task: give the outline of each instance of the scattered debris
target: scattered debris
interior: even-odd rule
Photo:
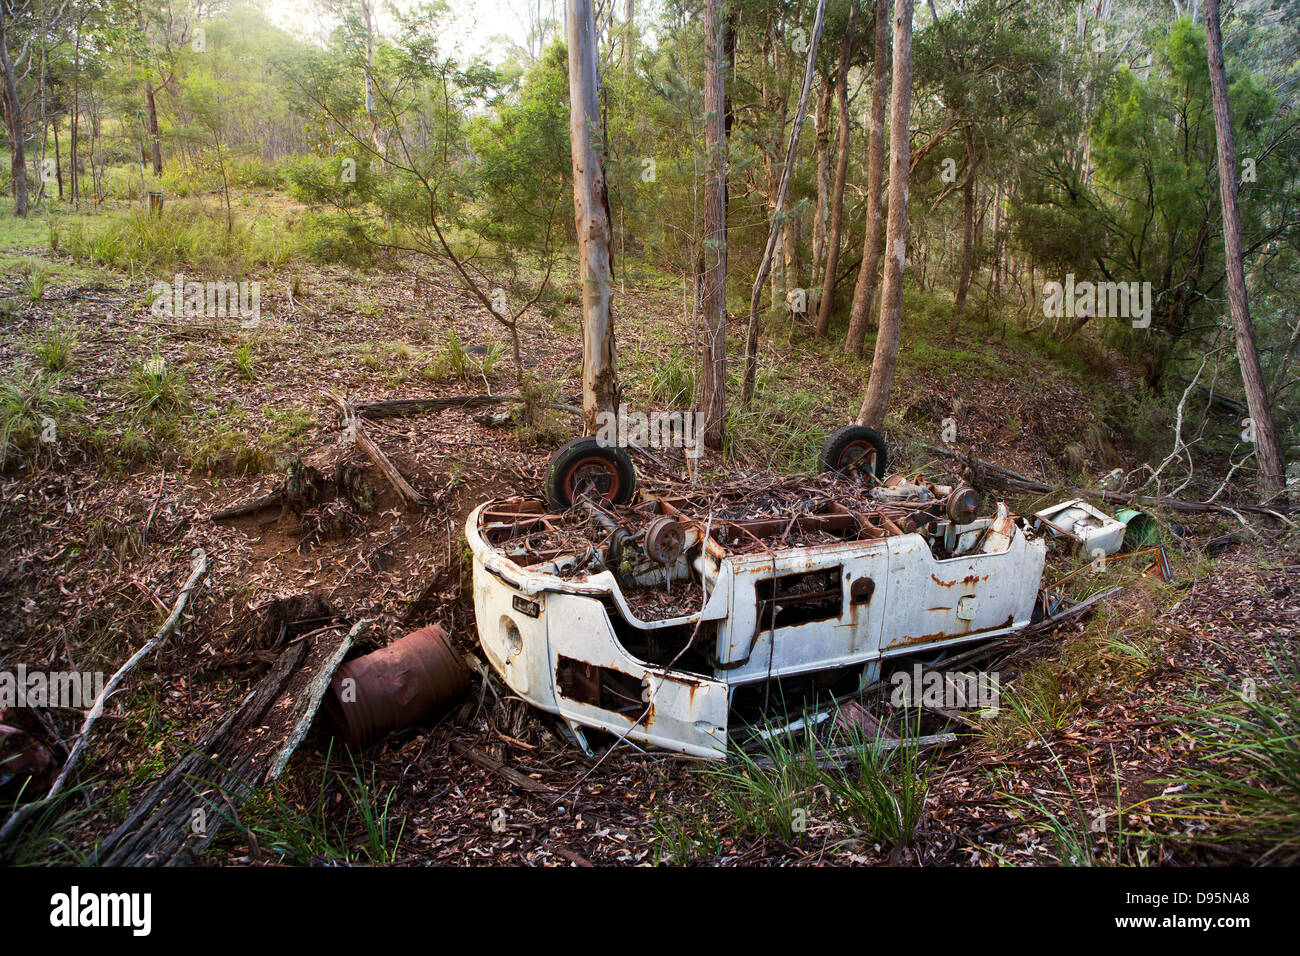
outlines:
[[[1116,553],[1123,545],[1126,532],[1126,524],[1107,515],[1080,499],[1074,499],[1037,512],[1040,525],[1052,535],[1063,537],[1072,542],[1074,549],[1089,557],[1108,556]]]
[[[42,799],[26,804],[11,814],[0,829],[0,843],[37,809],[47,805],[59,794],[70,778],[88,744],[91,729],[103,714],[105,703],[130,671],[142,660],[159,647],[177,626],[191,594],[208,569],[207,554],[197,548],[192,555],[191,573],[167,618],[152,638],[138,650],[111,676],[97,696],[88,712],[58,776]]]
[[[279,777],[311,724],[334,673],[354,641],[370,626],[364,619],[347,630],[336,624],[294,638],[252,692],[152,786],[123,822],[98,848],[97,863],[112,866],[168,866],[190,862],[194,854],[213,842],[224,821],[238,818],[238,809],[258,787]]]

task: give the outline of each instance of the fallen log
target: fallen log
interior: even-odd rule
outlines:
[[[466,410],[492,406],[507,403],[524,403],[526,398],[515,392],[492,395],[476,395],[415,399],[394,399],[354,405],[351,409],[356,415],[370,420],[426,414],[454,408]],[[581,409],[569,403],[538,403],[544,407],[574,414],[581,414]]]
[[[201,549],[195,549],[192,556],[191,574],[182,589],[168,617],[150,640],[142,646],[111,676],[95,699],[84,721],[60,773],[44,797],[15,810],[0,828],[0,843],[34,812],[46,806],[57,797],[70,778],[88,744],[90,731],[103,712],[106,701],[138,663],[161,645],[177,626],[192,592],[206,572],[208,565],[206,553]]]
[[[212,513],[210,518],[215,521],[226,520],[259,512],[269,508],[282,506],[284,501],[282,490],[276,490],[249,501],[227,507]]]
[[[1105,490],[1064,489],[1064,493],[1082,496],[1091,495],[1115,504],[1130,506],[1137,504],[1167,508],[1184,513],[1225,513],[1241,512],[1270,517],[1278,517],[1296,510],[1298,506],[1253,504],[1218,505],[1212,502],[1194,502],[1170,497],[1129,494]],[[1054,489],[1050,485],[1024,477],[987,461],[936,446],[923,444],[925,450],[941,456],[970,464],[1001,479],[997,482],[1013,489],[1036,493],[1051,493]]]
[[[215,839],[224,821],[237,822],[238,808],[262,785],[279,777],[309,728],[334,673],[354,641],[369,627],[370,620],[361,620],[345,633],[335,625],[294,638],[259,684],[187,754],[178,759],[149,790],[123,823],[100,844],[95,860],[109,866],[167,866],[184,864]]]

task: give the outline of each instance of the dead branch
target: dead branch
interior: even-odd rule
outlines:
[[[1208,502],[1188,501],[1165,496],[1148,496],[1101,490],[1067,489],[1063,492],[1082,496],[1092,495],[1112,503],[1131,506],[1135,504],[1164,507],[1186,513],[1232,513],[1241,512],[1285,520],[1283,514],[1297,510],[1298,506],[1284,505],[1246,504],[1229,506]],[[1053,487],[1044,483],[1025,478],[984,460],[932,445],[921,445],[926,451],[972,465],[994,476],[996,482],[1010,489],[1045,494],[1054,491]]]
[[[90,730],[102,714],[107,700],[126,676],[140,661],[157,648],[177,626],[191,593],[207,570],[208,564],[206,553],[197,547],[193,553],[191,574],[182,589],[168,617],[152,638],[141,647],[114,673],[97,696],[85,719],[62,770],[45,797],[24,806],[14,812],[0,829],[0,843],[35,811],[48,805],[61,791],[71,776],[88,744]]]
[[[397,492],[414,504],[422,506],[425,502],[421,495],[412,488],[380,448],[365,432],[362,420],[351,406],[338,394],[331,391],[326,394],[327,399],[339,408],[342,421],[346,430],[343,442],[354,441],[384,475]]]
[[[451,747],[454,752],[495,773],[514,785],[530,792],[549,795],[555,792],[554,788],[535,780],[470,746],[460,741],[452,741]]]
[[[426,414],[452,408],[470,409],[514,402],[523,404],[526,400],[518,392],[493,395],[475,395],[417,399],[396,399],[355,405],[351,408],[356,415],[370,420]],[[581,414],[581,410],[571,405],[557,403],[544,406],[575,414]]]

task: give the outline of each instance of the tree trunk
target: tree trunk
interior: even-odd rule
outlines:
[[[1238,355],[1250,417],[1248,426],[1253,433],[1261,487],[1266,491],[1277,491],[1284,487],[1284,462],[1276,427],[1269,407],[1257,350],[1254,327],[1249,311],[1244,272],[1242,241],[1237,192],[1237,166],[1220,29],[1219,0],[1207,0],[1205,10],[1208,64],[1211,82],[1216,132],[1226,267],[1231,313]]]
[[[80,190],[78,160],[78,145],[80,102],[80,51],[81,31],[85,14],[78,18],[74,41],[72,107],[70,121],[70,146],[69,200],[75,205],[79,198]]]
[[[372,143],[375,150],[380,156],[384,155],[379,119],[375,109],[372,85],[374,36],[372,0],[360,0],[360,12],[365,31],[365,59],[366,63],[364,79],[364,107],[371,124]]]
[[[725,387],[726,359],[726,287],[727,265],[725,192],[727,162],[725,136],[726,106],[724,96],[725,59],[723,21],[719,9],[721,0],[707,0],[704,15],[706,51],[704,90],[706,166],[703,202],[704,241],[702,254],[703,266],[700,277],[704,348],[700,406],[705,415],[704,443],[711,449],[722,449],[726,413]]]
[[[602,135],[598,90],[597,54],[592,0],[567,0],[571,151],[573,172],[576,230],[580,256],[580,278],[583,306],[583,413],[585,434],[594,434],[599,425],[596,417],[602,412],[613,414],[616,408],[618,388],[614,332],[611,305],[611,233],[607,190],[604,172],[596,146]]]
[[[861,353],[872,310],[880,258],[882,223],[884,121],[886,100],[885,81],[888,69],[890,0],[875,0],[875,46],[874,53],[872,99],[868,124],[869,132],[867,185],[868,200],[866,230],[863,255],[855,290],[845,348],[848,353],[856,355]]]
[[[7,48],[7,20],[9,12],[7,4],[0,1],[0,69],[3,73],[3,101],[5,117],[10,137],[12,154],[11,166],[14,201],[14,215],[24,218],[28,212],[29,201],[25,151],[24,126],[12,63]]]
[[[52,118],[52,132],[54,144],[56,165],[55,168],[58,196],[59,201],[64,198],[64,188],[58,131],[58,116],[56,113]]]
[[[829,115],[834,83],[826,77],[817,102],[815,117],[816,183],[817,196],[812,247],[812,263],[813,275],[820,275],[823,269],[829,209],[828,198],[830,190],[829,157]]]
[[[848,103],[848,71],[858,13],[858,0],[850,0],[850,14],[841,49],[836,88],[839,121],[838,156],[834,189],[832,197],[830,229],[827,241],[827,255],[815,334],[817,338],[824,338],[828,332],[839,260],[843,217],[843,196],[847,175],[851,126]]]
[[[992,294],[995,301],[1000,297],[1001,292],[1002,278],[1005,271],[1004,256],[1004,249],[1002,233],[1002,184],[999,183],[995,192],[994,207],[995,212],[994,227],[994,241],[992,275]]]
[[[976,159],[972,134],[968,125],[966,132],[967,169],[962,188],[963,200],[963,239],[961,264],[954,301],[952,320],[947,338],[949,345],[955,340],[964,311],[971,278],[973,251],[975,236],[975,193]]]
[[[160,130],[157,112],[155,91],[152,81],[146,81],[145,87],[148,127],[153,175],[158,176],[162,175],[163,167],[160,139]]]
[[[778,234],[782,231],[782,216],[792,168],[806,111],[815,66],[816,54],[823,28],[825,0],[818,0],[807,56],[800,96],[788,145],[769,236],[751,292],[750,311],[746,340],[745,359],[746,363],[742,386],[742,402],[747,405],[752,398],[756,375],[760,304],[763,284],[770,268]]]
[[[624,17],[623,69],[625,73],[631,73],[634,64],[635,48],[634,0],[624,0]]]
[[[804,288],[803,280],[802,263],[800,259],[800,245],[802,241],[803,220],[800,215],[790,215],[786,221],[785,236],[783,242],[783,252],[785,260],[785,275],[788,289]]]
[[[910,148],[909,138],[912,28],[914,0],[899,0],[893,20],[893,71],[890,107],[890,166],[887,238],[879,329],[869,381],[857,422],[877,429],[881,428],[888,406],[896,366],[900,332],[902,291],[908,221],[907,213]]]
[[[69,199],[74,205],[79,199],[80,189],[78,164],[79,160],[78,149],[79,121],[79,90],[74,86],[73,103],[70,126],[70,140],[69,144],[70,156],[69,187]]]

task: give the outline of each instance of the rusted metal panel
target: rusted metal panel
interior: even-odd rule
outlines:
[[[1045,558],[1045,549],[1040,541],[1031,541],[1015,526],[1006,548],[1000,552],[968,554],[938,561],[919,534],[889,538],[891,595],[888,630],[881,642],[882,652],[980,636],[986,637],[1028,624],[1032,615]]]
[[[574,658],[628,677],[633,685],[618,692],[621,696],[617,709],[605,708],[562,692],[558,683],[552,683],[552,706],[537,703],[575,724],[597,728],[640,742],[706,757],[721,757],[726,749],[728,690],[725,682],[662,667],[649,666],[626,653],[616,640],[610,640],[612,630],[603,606],[577,595],[553,594],[548,603],[549,632],[546,641],[552,677],[558,669],[561,656]]]

